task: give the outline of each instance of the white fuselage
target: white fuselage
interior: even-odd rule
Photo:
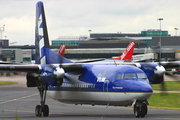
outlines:
[[[152,92],[100,92],[82,91],[61,91],[49,90],[48,92],[47,90],[47,95],[53,99],[62,102],[76,104],[83,104],[100,105],[106,105],[121,106],[127,106],[132,105],[134,101],[139,100],[147,100],[152,94]]]

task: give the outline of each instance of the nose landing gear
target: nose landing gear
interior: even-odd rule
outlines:
[[[137,118],[140,117],[145,117],[145,116],[147,113],[148,109],[147,108],[147,104],[143,103],[137,103],[139,104],[135,104],[134,107],[134,114]]]

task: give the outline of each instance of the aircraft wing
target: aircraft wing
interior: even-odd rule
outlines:
[[[43,70],[41,69],[46,69],[46,70],[50,69],[54,69],[54,66],[58,67],[63,68],[65,72],[81,72],[82,70],[82,66],[81,64],[71,63],[67,63],[63,64],[58,64],[52,65],[54,64],[49,65],[45,65],[29,64],[9,64],[11,65],[7,64],[0,64],[0,71],[5,71],[20,72],[39,73]]]
[[[0,64],[22,64],[20,63],[10,62],[0,61]]]
[[[161,62],[161,65],[166,69],[179,68],[180,68],[180,61],[175,61],[173,62]]]
[[[28,72],[37,73],[41,71],[41,66],[39,65],[25,64],[27,65],[23,64],[0,64],[0,71],[6,71],[21,72]]]
[[[101,58],[97,59],[86,60],[78,61],[80,60],[77,61],[73,61],[76,63],[86,63],[93,62],[102,61],[106,59],[104,58]]]

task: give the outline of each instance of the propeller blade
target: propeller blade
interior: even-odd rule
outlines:
[[[75,75],[71,76],[70,74],[66,73],[65,74],[64,78],[70,82],[73,83],[79,83],[77,84],[81,83]]]

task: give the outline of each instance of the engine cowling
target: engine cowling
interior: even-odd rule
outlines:
[[[26,82],[27,87],[37,87],[38,82],[39,83],[38,79],[38,75],[37,77],[34,73],[27,73],[26,77],[27,83]]]
[[[62,68],[57,67],[57,69],[56,67],[53,73],[54,79],[55,77],[54,82],[55,86],[61,86],[63,82],[63,80],[65,73],[64,69]]]

